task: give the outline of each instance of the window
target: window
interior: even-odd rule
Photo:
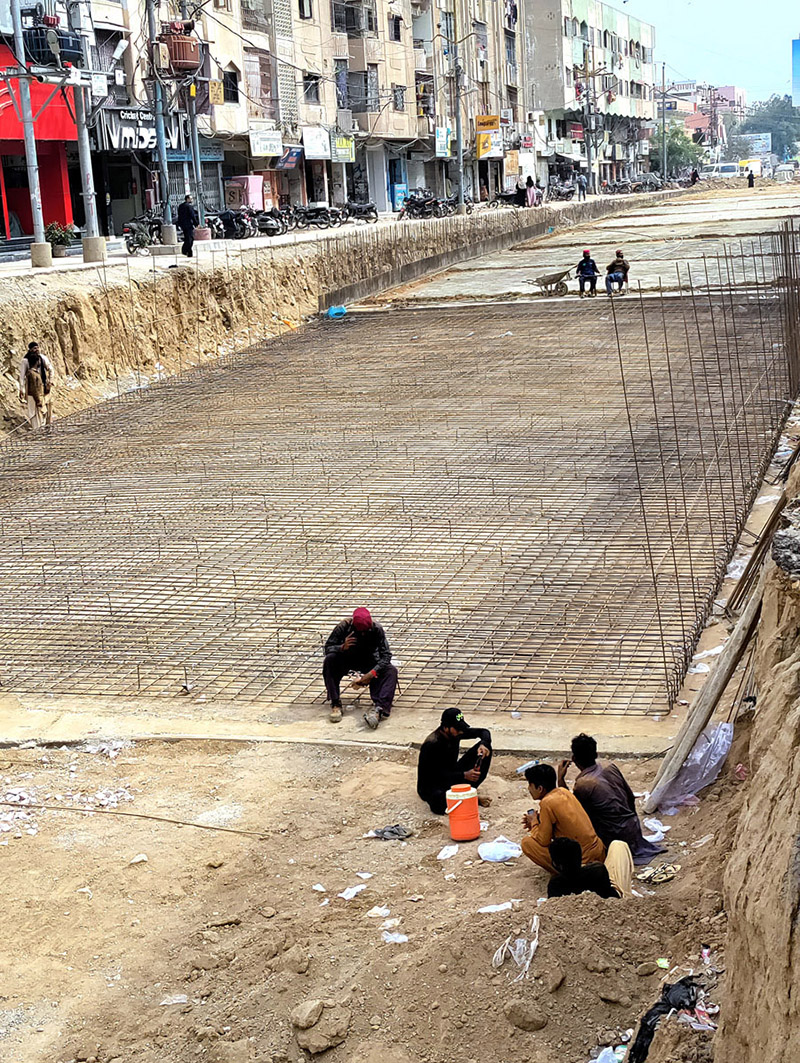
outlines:
[[[331,16],[332,30],[335,32],[346,33],[348,29],[347,6],[342,0],[331,0]],[[248,4],[254,0],[247,0]]]
[[[377,64],[368,64],[367,72],[349,72],[347,78],[349,105],[353,111],[359,112],[371,111],[376,113],[379,109],[379,92],[378,69]]]
[[[223,95],[224,103],[229,104],[238,104],[239,100],[239,74],[235,69],[228,71],[224,71],[222,75],[223,87]]]
[[[608,49],[610,45],[610,37],[608,31],[603,31],[603,47]]]
[[[299,0],[299,19],[308,20],[313,18],[313,0]]]
[[[571,28],[572,30],[572,25],[571,21],[568,17],[564,17],[564,35],[568,37],[572,35]]]
[[[367,90],[367,110],[374,112],[378,112],[380,108],[379,95],[379,87],[378,64],[368,64],[366,84]]]
[[[275,111],[273,100],[271,56],[266,53],[260,53],[246,51],[244,58],[244,70],[246,86],[246,102],[248,115],[257,118],[275,118]]]
[[[401,111],[405,111],[405,100],[406,86],[392,84],[392,90],[393,106],[394,110]]]
[[[401,34],[402,18],[394,15],[389,15],[389,40],[395,42],[401,42],[402,38]]]
[[[566,86],[571,87],[573,84],[573,72],[571,67],[565,67]]]
[[[334,75],[336,94],[337,108],[341,109],[345,109],[349,107],[348,78],[348,60],[337,58],[334,61]]]
[[[504,34],[505,46],[505,54],[506,62],[513,65],[516,64],[516,39],[514,34],[506,30]]]
[[[587,40],[589,39],[589,35],[588,24],[584,21],[580,23],[579,35],[582,39]]]
[[[320,104],[320,76],[316,74],[306,72],[303,76],[303,102],[310,104]]]
[[[453,12],[443,11],[441,17],[441,21],[439,25],[440,31],[446,42],[452,42],[454,39],[454,17]]]

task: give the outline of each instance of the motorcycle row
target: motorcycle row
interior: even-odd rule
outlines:
[[[397,215],[397,221],[402,221],[407,218],[420,219],[436,217],[440,218],[456,214],[458,210],[458,198],[456,194],[443,198],[437,198],[430,190],[423,188],[417,188],[406,197],[402,206]],[[474,203],[470,198],[465,196],[464,201],[466,213],[471,214],[474,209]]]
[[[205,221],[213,239],[244,239],[261,235],[272,237],[283,235],[293,230],[303,230],[311,228],[324,229],[341,226],[349,222],[377,223],[378,219],[377,207],[372,203],[359,203],[349,201],[342,207],[330,207],[294,206],[258,211],[248,206],[216,212],[206,212]],[[160,210],[151,209],[124,224],[123,235],[129,254],[146,254],[149,247],[162,242],[163,215]]]

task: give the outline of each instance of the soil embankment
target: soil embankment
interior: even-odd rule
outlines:
[[[800,534],[790,532],[777,534],[773,554],[777,563],[768,572],[756,659],[758,701],[749,752],[750,783],[725,878],[725,905],[730,923],[726,955],[728,975],[727,993],[715,1057],[716,1063],[751,1063],[800,1059],[800,1010],[795,985],[800,953],[797,924],[800,901],[800,853],[797,846],[800,827],[800,572],[797,568]],[[787,494],[795,498],[800,490],[800,473],[793,473]]]

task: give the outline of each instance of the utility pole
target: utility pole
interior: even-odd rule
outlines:
[[[463,215],[466,211],[464,203],[463,143],[463,133],[461,99],[461,71],[458,46],[458,4],[459,0],[455,0],[454,6],[453,33],[454,39],[452,43],[454,68],[455,95],[456,147],[457,160],[458,188],[457,192],[458,212]]]
[[[205,215],[202,184],[202,165],[200,153],[196,108],[196,81],[192,80],[188,93],[188,116],[195,194],[195,200],[200,227],[205,227]],[[187,0],[181,0],[181,15],[183,20],[189,20]]]
[[[666,77],[665,70],[666,64],[662,62],[662,85],[661,108],[662,152],[662,171],[661,175],[663,180],[667,181],[667,157],[666,124]]]
[[[100,262],[106,259],[106,239],[100,236],[96,204],[96,197],[86,116],[86,91],[81,83],[73,86],[73,96],[82,191],[81,195],[84,203],[85,224],[86,234],[82,239],[83,258],[85,262]],[[70,16],[70,27],[81,36],[81,43],[85,67],[91,68],[90,56],[86,37],[81,32],[81,25],[73,29],[71,16],[77,4],[68,8]],[[57,61],[61,67],[60,56]]]
[[[163,210],[162,240],[166,244],[177,244],[177,230],[172,224],[172,216],[169,198],[168,163],[165,128],[163,87],[156,73],[155,55],[156,43],[156,25],[155,0],[146,0],[149,46],[149,54],[154,92],[156,136],[159,171],[159,184]],[[164,226],[168,231],[164,233]]]
[[[45,240],[37,153],[29,82],[27,74],[21,12],[20,0],[11,0],[11,10],[14,40],[15,57],[18,65],[21,69],[18,81],[20,105],[34,233],[34,241],[31,247],[31,265],[38,267],[47,267],[52,265],[52,250],[50,244]]]

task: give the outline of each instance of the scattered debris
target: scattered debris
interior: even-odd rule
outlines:
[[[540,919],[538,915],[533,915],[527,937],[516,937],[509,935],[495,953],[492,959],[492,967],[496,969],[502,967],[508,957],[512,959],[520,972],[513,981],[518,981],[527,978],[532,960],[538,948]],[[520,902],[510,902],[508,908],[514,903]],[[480,909],[479,911],[485,911],[488,909]],[[563,971],[561,980],[563,982]]]
[[[148,862],[148,858],[146,854],[140,853],[135,856],[129,861],[129,865],[135,865]]]
[[[377,838],[381,840],[405,840],[413,835],[413,831],[398,824],[382,827],[368,831],[363,837]]]
[[[437,855],[437,860],[444,861],[449,859],[457,854],[459,848],[458,844],[451,844],[442,848]]]
[[[478,853],[482,861],[494,863],[502,863],[517,858],[523,853],[520,845],[501,835],[492,842],[481,843],[478,847]]]
[[[348,887],[336,896],[347,901],[351,900],[359,893],[367,888],[366,884],[363,883],[355,886]]]

